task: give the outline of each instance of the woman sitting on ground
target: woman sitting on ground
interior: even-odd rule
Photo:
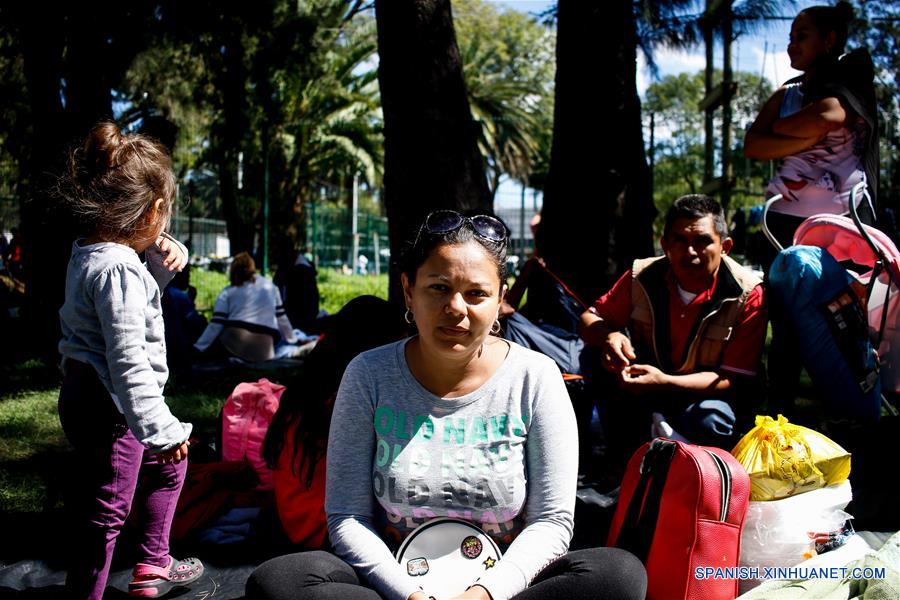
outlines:
[[[327,450],[326,513],[335,554],[320,551],[281,556],[261,565],[247,581],[247,598],[321,598],[421,600],[441,595],[442,590],[422,589],[412,570],[394,560],[393,551],[416,527],[435,517],[455,516],[482,528],[506,552],[499,562],[486,564],[481,578],[465,582],[469,589],[455,597],[492,600],[644,598],[646,578],[642,563],[622,549],[604,548],[567,552],[573,531],[578,446],[575,416],[559,371],[551,359],[491,335],[499,330],[498,310],[505,291],[508,230],[498,219],[487,215],[465,216],[452,211],[436,211],[426,218],[401,266],[407,322],[416,324],[418,335],[361,354],[348,365],[335,402]]]
[[[247,252],[235,256],[230,268],[231,285],[222,290],[216,300],[211,321],[194,346],[199,352],[208,352],[213,355],[220,354],[231,355],[249,362],[259,362],[274,359],[276,344],[283,340],[289,344],[295,344],[298,340],[283,307],[279,291],[270,280],[257,274],[254,260]]]
[[[274,474],[274,487],[277,510],[284,530],[293,544],[309,549],[327,547],[327,531],[324,507],[325,491],[325,452],[334,401],[343,374],[349,362],[359,353],[407,336],[407,327],[402,318],[402,312],[394,305],[374,296],[360,296],[350,301],[337,314],[321,319],[324,337],[306,359],[297,376],[289,383],[266,435],[262,453]]]

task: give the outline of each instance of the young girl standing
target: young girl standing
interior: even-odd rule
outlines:
[[[124,135],[113,123],[100,123],[71,157],[68,176],[64,180],[64,195],[85,226],[89,236],[75,241],[67,272],[65,303],[60,311],[62,338],[59,346],[65,376],[59,399],[60,419],[80,470],[77,488],[72,493],[76,540],[66,584],[71,597],[101,599],[105,590],[116,540],[133,504],[140,477],[142,487],[138,495],[143,521],[138,539],[141,561],[135,566],[129,592],[132,596],[154,597],[199,578],[204,568],[197,559],[175,560],[169,554],[169,532],[186,471],[190,424],[178,422],[164,402],[163,388],[168,376],[160,291],[187,262],[187,250],[165,233],[176,188],[168,152],[159,143],[140,135]],[[144,252],[146,266],[138,257]]]

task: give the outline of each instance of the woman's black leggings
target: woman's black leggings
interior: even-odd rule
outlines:
[[[638,559],[626,551],[616,548],[593,548],[571,552],[552,563],[539,573],[530,587],[515,596],[515,600],[613,600],[644,599],[647,583],[644,567]],[[322,551],[313,551],[277,557],[262,564],[251,574],[246,587],[247,600],[380,600],[381,596],[361,582],[353,568],[335,555]]]

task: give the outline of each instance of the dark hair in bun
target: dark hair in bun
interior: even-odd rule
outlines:
[[[83,143],[70,154],[67,174],[61,179],[61,194],[88,231],[111,233],[120,239],[130,239],[138,232],[141,218],[157,199],[163,198],[166,215],[170,210],[175,194],[175,184],[171,159],[165,147],[151,138],[138,134],[124,134],[113,122],[101,122],[93,128]]]
[[[815,6],[804,9],[798,14],[804,14],[810,17],[822,37],[826,36],[829,32],[834,32],[836,36],[835,44],[830,53],[836,58],[843,54],[848,37],[848,27],[854,16],[854,10],[851,4],[845,0],[841,0],[834,6]]]

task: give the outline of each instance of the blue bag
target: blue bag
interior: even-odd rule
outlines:
[[[771,291],[784,306],[785,314],[796,333],[804,367],[825,401],[826,418],[876,419],[880,416],[881,393],[877,357],[869,337],[867,318],[858,296],[851,286],[854,278],[823,248],[799,245],[791,247],[779,253],[771,267],[768,280]]]

